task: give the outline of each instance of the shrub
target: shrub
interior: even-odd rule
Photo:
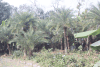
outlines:
[[[66,55],[60,53],[60,52],[52,54],[51,55],[51,51],[49,50],[47,50],[43,49],[40,54],[38,54],[35,58],[36,62],[40,63],[43,67],[93,67],[94,63],[98,61],[100,59],[94,59],[93,56],[96,56],[95,51],[90,52],[90,56],[87,55],[88,52],[86,51],[81,53],[81,55],[77,50],[74,54],[73,52],[71,55],[64,54]],[[87,59],[84,57],[89,57]]]
[[[15,52],[14,50],[13,57],[17,58],[21,56],[23,56],[23,52],[19,50],[16,50]]]

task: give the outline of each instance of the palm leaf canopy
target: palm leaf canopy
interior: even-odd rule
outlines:
[[[7,42],[11,40],[12,38],[13,40],[13,34],[11,32],[12,28],[7,27],[3,26],[0,26],[1,27],[0,30],[0,41]]]
[[[23,46],[21,47],[25,48],[29,47],[33,49],[36,44],[38,43],[49,42],[43,37],[47,36],[42,34],[41,35],[42,31],[33,31],[35,30],[31,27],[33,26],[31,25],[29,30],[26,32],[22,31],[21,30],[19,34],[16,34],[16,37],[11,41],[9,43],[13,42],[17,42],[17,44]]]
[[[100,19],[100,3],[99,1],[97,7],[93,5],[91,7],[90,11],[87,15],[87,19],[95,19],[96,23],[99,23]]]
[[[62,8],[58,8],[56,12],[52,12],[51,15],[52,21],[56,24],[57,23],[58,25],[58,23],[63,26],[66,25],[68,26],[70,23],[71,18],[72,19],[73,14],[71,9]]]
[[[28,30],[29,26],[32,25],[33,25],[34,28],[36,21],[33,15],[35,14],[31,14],[28,12],[18,12],[20,13],[15,13],[12,18],[11,18],[8,20],[10,28],[11,27],[13,27],[13,32],[16,32],[16,30],[19,31],[22,29],[24,29]]]

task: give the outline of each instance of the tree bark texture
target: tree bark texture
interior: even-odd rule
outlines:
[[[9,44],[7,44],[7,47],[9,51],[9,55],[11,55],[11,50]]]
[[[67,53],[67,46],[66,37],[66,33],[67,27],[64,27],[64,43],[65,49],[65,53]]]
[[[27,52],[25,48],[24,49],[24,57],[28,56],[27,55]]]
[[[61,40],[61,50],[63,50],[62,39]]]
[[[69,39],[67,35],[67,39],[68,51],[69,49]]]

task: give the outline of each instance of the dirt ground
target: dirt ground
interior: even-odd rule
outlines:
[[[36,63],[33,62],[35,61],[26,60],[28,61],[24,60],[16,59],[12,59],[5,57],[0,57],[0,67],[41,67]]]

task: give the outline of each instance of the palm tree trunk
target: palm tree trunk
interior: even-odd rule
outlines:
[[[93,42],[92,36],[89,36],[89,50],[91,50],[90,44],[94,43]]]
[[[50,39],[51,45],[51,47],[54,51],[54,45]]]
[[[9,51],[9,55],[11,55],[11,50],[9,44],[7,44],[7,47]]]
[[[65,53],[67,53],[67,48],[66,45],[67,47],[66,36],[66,31],[67,27],[64,27],[64,43],[65,49]]]
[[[32,55],[33,57],[32,51],[30,48],[29,53],[29,58],[30,60]]]
[[[87,42],[87,50],[89,50],[89,46],[88,48],[89,44],[89,37],[88,35]]]
[[[12,47],[12,51],[13,49],[13,44],[11,45]]]
[[[27,55],[27,52],[25,48],[24,49],[24,57],[28,56]]]
[[[29,55],[30,57],[33,56],[32,51],[31,49],[29,52]]]
[[[62,42],[62,38],[61,41],[61,50],[63,50]]]
[[[69,52],[69,39],[67,35],[67,40],[68,50]]]
[[[6,46],[4,42],[3,44],[4,44],[4,54],[6,51],[6,47],[5,46]]]

